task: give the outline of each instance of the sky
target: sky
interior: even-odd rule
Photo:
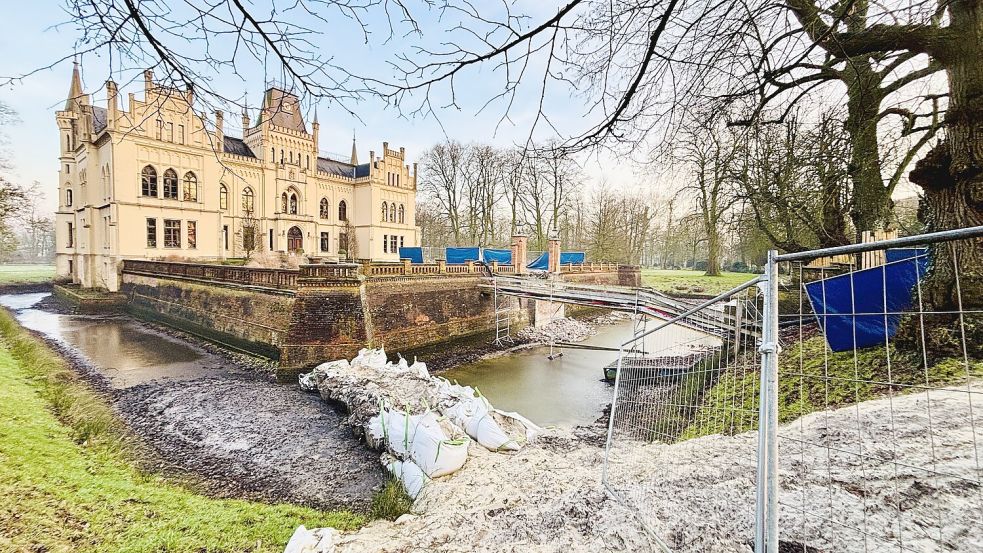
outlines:
[[[51,64],[76,52],[81,32],[57,0],[40,0],[21,4],[20,10],[7,10],[0,22],[0,78],[32,74],[0,90],[0,98],[19,114],[20,122],[4,131],[11,141],[7,148],[14,162],[13,174],[21,183],[40,182],[46,193],[46,206],[56,208],[58,137],[54,114],[63,106],[68,92],[72,68],[71,58],[48,68]],[[412,117],[372,97],[353,105],[358,118],[326,101],[307,106],[309,123],[316,109],[321,126],[320,145],[322,152],[349,155],[353,133],[357,139],[360,159],[367,159],[369,150],[380,151],[384,140],[393,148],[405,147],[412,163],[422,150],[446,138],[469,142],[485,142],[503,146],[525,142],[539,105],[534,101],[520,99],[510,113],[511,122],[498,125],[504,109],[498,104],[481,109],[496,81],[491,69],[482,67],[455,82],[459,107],[437,107],[438,117]],[[310,27],[322,33],[311,38],[313,48],[332,63],[383,77],[392,77],[396,73],[385,64],[406,46],[399,36],[387,38],[387,25],[377,17],[368,19],[369,30],[375,29],[367,44],[354,22],[328,11],[325,22],[311,21]],[[104,82],[111,75],[121,87],[121,102],[129,91],[142,95],[142,63],[130,61],[120,66],[117,55],[105,51],[81,56],[83,86],[96,105],[105,105]],[[240,98],[245,94],[249,104],[258,108],[267,81],[275,72],[272,63],[240,58],[235,71],[218,70],[209,86],[225,97]],[[602,182],[610,186],[632,186],[651,177],[636,173],[630,163],[608,152],[583,159],[589,187]],[[562,91],[547,98],[554,123],[565,132],[576,132],[583,123],[583,100]],[[543,15],[556,9],[548,2],[520,1],[517,8],[532,16]],[[448,14],[418,12],[424,31],[431,25],[448,28]],[[226,134],[241,135],[238,108],[226,109]],[[424,34],[429,44],[438,47],[446,36]],[[435,104],[446,105],[449,94],[437,95]],[[195,50],[199,45],[189,39],[188,47]],[[261,13],[263,0],[253,6]]]

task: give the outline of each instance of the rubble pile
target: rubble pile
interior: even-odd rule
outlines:
[[[595,333],[596,329],[593,324],[569,318],[559,318],[539,327],[527,327],[518,332],[518,337],[523,340],[534,342],[581,342]]]

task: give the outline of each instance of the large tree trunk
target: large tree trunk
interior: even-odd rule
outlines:
[[[945,121],[947,138],[932,149],[910,174],[910,180],[922,188],[924,194],[919,213],[929,232],[983,225],[983,63],[983,3],[971,0],[955,1],[950,7],[951,31],[959,39],[952,42],[941,60],[946,68],[950,87],[950,102]],[[967,311],[983,307],[983,239],[977,238],[939,244],[933,247],[929,272],[922,284],[922,299],[925,311]],[[976,357],[983,356],[983,321],[978,314],[966,313],[961,320],[953,315],[947,320],[938,320],[931,331],[929,347],[946,348],[945,354],[961,354],[962,332],[966,333],[965,343],[970,354]]]
[[[707,224],[707,244],[708,242],[706,276],[720,276],[721,272],[721,255],[720,236],[715,224]]]
[[[850,77],[847,81],[848,91],[848,114],[845,126],[851,138],[851,158],[849,169],[853,190],[850,215],[858,238],[862,232],[882,228],[888,219],[892,206],[890,195],[882,177],[877,127],[882,96],[880,88],[881,78],[870,68],[870,60],[866,57],[853,59],[849,65]]]

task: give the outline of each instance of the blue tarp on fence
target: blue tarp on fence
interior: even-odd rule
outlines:
[[[560,264],[584,264],[585,256],[584,252],[561,252],[560,257]],[[540,270],[548,270],[549,256],[548,252],[544,252],[535,260],[527,266],[529,269]]]
[[[469,261],[478,261],[480,258],[480,250],[476,247],[458,247],[454,248],[446,248],[446,264],[463,264]]]
[[[422,247],[400,247],[398,251],[400,259],[410,259],[413,264],[423,264],[423,254]]]
[[[806,284],[806,290],[812,307],[832,351],[839,352],[885,344],[887,339],[894,335],[903,312],[912,305],[912,291],[918,280],[926,271],[928,264],[928,255],[917,252],[906,257],[896,254],[901,259],[881,266],[857,271]]]
[[[897,248],[886,250],[886,261],[889,262],[899,261],[913,257],[919,256],[927,253],[927,248]]]
[[[512,255],[511,250],[499,249],[482,249],[482,260],[486,263],[498,262],[499,264],[510,265],[512,261]]]

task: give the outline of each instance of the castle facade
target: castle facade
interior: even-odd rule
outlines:
[[[274,87],[267,90],[255,125],[246,112],[242,113],[242,138],[225,135],[224,114],[217,111],[209,125],[194,110],[194,92],[160,85],[145,71],[143,99],[129,93],[124,111],[115,82],[106,81],[106,107],[93,105],[83,89],[76,65],[65,107],[55,115],[60,134],[59,205],[56,215],[56,276],[84,286],[118,290],[123,259],[225,260],[264,250],[327,259],[367,259],[398,262],[398,247],[417,245],[418,230],[415,226],[416,166],[407,165],[405,149],[392,149],[384,142],[379,156],[370,150],[367,163],[359,163],[354,141],[350,158],[344,161],[319,156],[319,126],[316,115],[308,131],[297,95]]]

